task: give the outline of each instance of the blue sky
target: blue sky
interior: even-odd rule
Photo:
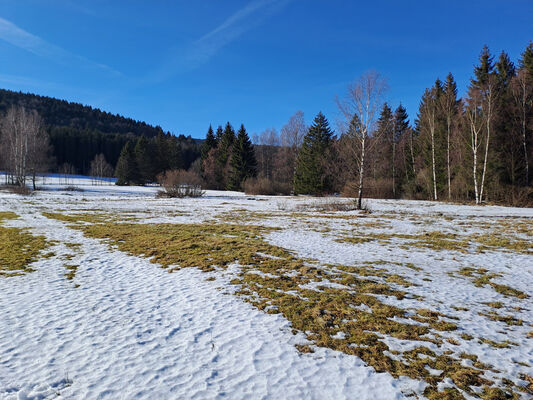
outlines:
[[[304,111],[308,123],[322,110],[334,125],[339,116],[334,100],[336,95],[342,95],[348,83],[367,70],[375,69],[388,79],[390,88],[387,99],[394,108],[402,101],[414,121],[421,93],[439,77],[443,79],[450,70],[455,75],[461,94],[465,90],[482,46],[486,43],[495,55],[505,49],[515,62],[533,36],[533,0],[392,1],[302,0],[0,0],[0,87],[56,97],[89,105],[161,126],[174,133],[203,137],[210,123],[216,126],[229,120],[235,126],[244,123],[250,133],[258,133],[268,128],[279,129],[296,110]]]

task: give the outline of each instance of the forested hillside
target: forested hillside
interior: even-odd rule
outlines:
[[[136,141],[139,137],[144,136],[150,140],[154,140],[158,136],[168,138],[171,142],[170,147],[176,147],[174,154],[181,159],[174,163],[188,167],[199,155],[199,145],[196,140],[182,135],[175,137],[163,131],[161,127],[106,112],[92,107],[44,96],[0,89],[0,114],[4,115],[11,106],[21,106],[29,110],[35,110],[41,117],[50,136],[54,161],[51,170],[58,170],[66,164],[72,166],[71,171],[82,174],[89,174],[91,161],[99,154],[104,154],[106,160],[114,167],[125,144],[130,140]]]

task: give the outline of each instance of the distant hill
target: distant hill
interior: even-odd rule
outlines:
[[[55,127],[68,127],[82,130],[97,131],[103,133],[130,133],[136,136],[154,137],[159,133],[163,133],[162,127],[157,126],[153,126],[143,122],[121,116],[117,114],[112,114],[93,107],[87,106],[81,104],[33,94],[11,91],[0,88],[0,113],[4,113],[11,105],[21,105],[27,108],[36,110],[44,120],[47,125]]]
[[[88,106],[44,96],[0,89],[0,115],[3,115],[12,105],[20,105],[38,112],[46,124],[54,150],[55,170],[64,164],[71,164],[77,173],[88,175],[91,161],[97,154],[102,153],[110,164],[114,167],[125,143],[131,140],[136,141],[139,137],[144,136],[153,140],[158,136],[166,137],[170,146],[179,148],[174,152],[179,159],[170,164],[186,168],[198,157],[201,140],[183,136],[173,137],[168,132],[164,132],[160,126],[153,126],[146,123],[107,112]]]

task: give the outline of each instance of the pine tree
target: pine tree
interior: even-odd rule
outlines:
[[[485,44],[479,57],[479,65],[474,67],[474,75],[475,77],[471,80],[473,85],[477,87],[480,87],[488,83],[489,79],[493,72],[494,67],[493,62],[493,56],[491,55],[487,45]]]
[[[400,170],[403,164],[398,162],[398,147],[407,133],[408,135],[409,125],[409,121],[407,111],[401,103],[394,112],[394,128],[392,164],[393,166],[393,196],[398,197],[403,179],[404,172]]]
[[[155,166],[155,175],[162,173],[170,169],[170,149],[167,136],[161,130],[156,137],[155,142],[155,151],[156,159],[154,164]]]
[[[257,163],[254,148],[248,135],[243,125],[241,125],[236,139],[232,147],[232,153],[230,161],[230,173],[227,185],[227,190],[242,190],[242,185],[246,179],[257,176]]]
[[[116,166],[115,175],[117,179],[116,185],[130,185],[137,184],[140,180],[138,168],[137,164],[133,145],[131,141],[128,141],[123,148]]]
[[[207,157],[209,153],[212,149],[217,147],[217,138],[216,138],[213,130],[211,125],[210,125],[204,142],[203,142],[201,150],[201,160],[204,161]]]
[[[217,128],[215,138],[217,143],[220,143],[221,140],[224,132],[223,127],[219,125]]]
[[[513,62],[510,59],[508,55],[505,51],[502,51],[496,64],[495,65],[496,71],[496,75],[498,78],[499,84],[503,87],[507,88],[510,84],[512,79],[516,73],[516,69]]]
[[[302,146],[297,158],[296,169],[294,179],[294,192],[297,194],[321,194],[330,191],[330,180],[325,171],[324,164],[326,160],[327,151],[332,143],[333,131],[329,128],[329,123],[324,115],[320,112],[315,119],[313,124],[304,138]]]
[[[235,132],[233,128],[229,122],[227,122],[221,138],[220,138],[217,150],[216,171],[216,180],[218,184],[221,189],[226,187],[228,178],[227,173],[228,162],[230,159],[233,144],[235,140]]]
[[[520,146],[521,141],[520,136],[520,131],[516,125],[513,113],[514,111],[513,98],[511,90],[511,83],[516,73],[516,68],[505,51],[502,51],[495,66],[495,75],[497,83],[497,100],[495,104],[494,133],[494,141],[492,162],[494,170],[499,177],[500,182],[514,185],[517,180],[517,172],[519,168],[521,155]]]
[[[443,89],[443,94],[439,105],[445,121],[446,131],[446,173],[447,177],[448,199],[451,199],[451,181],[452,177],[451,158],[451,150],[452,132],[459,114],[459,102],[457,99],[457,86],[452,74],[448,73]]]
[[[388,104],[384,103],[379,117],[377,121],[377,128],[374,137],[373,165],[372,166],[374,180],[380,180],[385,179],[394,182],[395,170],[394,160],[395,152],[394,123],[394,116],[392,110]],[[391,189],[394,193],[394,188]]]
[[[533,81],[533,42],[530,42],[529,44],[524,51],[521,56],[521,58],[519,61],[519,65],[520,69],[525,69],[530,77]]]
[[[151,144],[144,135],[138,139],[134,149],[135,155],[140,177],[140,182],[144,184],[153,182],[155,180],[154,167],[153,163],[154,157],[153,150]]]

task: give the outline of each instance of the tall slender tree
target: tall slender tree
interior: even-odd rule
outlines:
[[[486,178],[487,176],[489,153],[494,115],[497,96],[497,79],[494,74],[493,58],[490,53],[487,46],[484,47],[479,58],[479,65],[474,68],[474,75],[469,88],[466,113],[470,130],[470,146],[472,150],[473,175],[475,198],[476,204],[480,204],[484,200]],[[479,169],[481,169],[481,175],[478,176]]]
[[[446,78],[443,89],[443,94],[441,97],[439,104],[442,113],[445,119],[446,129],[446,168],[447,182],[448,200],[451,200],[451,183],[452,179],[451,162],[451,147],[452,133],[459,115],[459,102],[457,98],[457,86],[453,76],[450,72]]]
[[[352,129],[348,129],[348,134],[353,136],[350,143],[353,143],[352,151],[357,160],[358,166],[358,196],[357,205],[360,210],[362,207],[362,199],[364,187],[365,164],[367,153],[367,146],[374,129],[374,125],[383,101],[383,97],[388,87],[386,80],[375,71],[370,71],[365,73],[356,81],[348,86],[348,90],[344,99],[337,99],[337,104],[341,112],[344,116],[349,127],[355,124],[356,126]]]

